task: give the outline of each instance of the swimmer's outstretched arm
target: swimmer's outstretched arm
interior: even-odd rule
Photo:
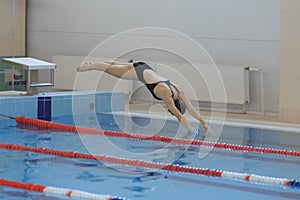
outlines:
[[[180,98],[182,99],[191,115],[195,118],[200,122],[201,122],[204,128],[209,132],[211,132],[210,126],[209,125],[204,119],[201,115],[194,107],[191,102],[186,96],[183,91],[180,91]]]
[[[188,121],[180,112],[176,107],[174,103],[173,98],[169,95],[165,95],[162,97],[167,107],[174,115],[182,125],[190,131],[193,131],[194,133],[195,130]]]

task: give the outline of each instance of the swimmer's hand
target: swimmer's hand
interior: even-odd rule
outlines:
[[[200,135],[200,131],[197,127],[195,130],[188,130],[188,134],[191,134]],[[211,133],[211,129],[208,123],[205,122],[202,124],[203,126],[207,131],[207,133]]]
[[[208,123],[204,122],[203,125],[203,127],[208,131],[206,132],[211,133],[211,129]]]

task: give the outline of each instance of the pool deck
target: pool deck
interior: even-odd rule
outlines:
[[[289,123],[281,122],[278,116],[271,116],[250,114],[226,113],[225,121],[223,120],[223,116],[219,117],[214,117],[214,123],[219,124],[224,123],[224,125],[240,127],[258,128],[274,130],[289,132],[300,133],[300,124]],[[177,120],[174,116],[169,115],[166,110],[162,105],[157,106],[157,105],[146,103],[137,103],[133,104],[125,104],[125,111],[115,112],[116,114],[127,115],[131,114],[135,116],[148,117],[160,119]],[[202,116],[209,122],[210,122],[211,111],[201,111]],[[186,115],[188,119],[192,121],[196,121],[188,112]],[[215,116],[219,115],[215,111]]]

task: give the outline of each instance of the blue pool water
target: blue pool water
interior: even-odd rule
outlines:
[[[51,186],[76,189],[99,194],[107,194],[134,199],[152,200],[157,199],[185,199],[189,198],[202,199],[236,199],[251,200],[268,199],[273,200],[300,199],[300,190],[285,187],[207,176],[147,169],[136,167],[102,163],[97,161],[61,157],[30,152],[0,149],[0,177],[13,180],[36,183]],[[26,145],[36,147],[42,147],[87,153],[95,153],[140,159],[156,162],[171,162],[181,165],[260,175],[300,180],[300,158],[296,157],[220,149],[214,148],[205,158],[199,158],[199,147],[178,145],[155,141],[148,141],[126,138],[118,138],[95,135],[81,136],[71,133],[45,130],[19,125],[13,120],[0,118],[0,142]],[[299,151],[300,134],[250,128],[232,127],[224,127],[218,142],[293,150]],[[134,133],[152,134],[153,130],[149,127],[149,119],[137,117],[114,116],[107,114],[97,114],[97,119],[100,123],[101,128],[112,130],[124,130]],[[0,186],[0,199],[69,199],[68,197],[58,196],[46,196],[41,193]],[[156,135],[174,136],[174,131],[180,125],[174,121],[167,121]],[[70,124],[74,124],[73,116],[52,117],[52,121]],[[161,121],[152,119],[151,126],[162,123]],[[86,126],[93,126],[93,122],[83,118],[86,122]]]

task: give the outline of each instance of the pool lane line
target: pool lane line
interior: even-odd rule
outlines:
[[[154,119],[159,120],[166,119],[170,121],[177,122],[176,118],[173,117],[175,116],[165,117],[163,116],[159,118],[154,116],[150,114],[134,115],[136,114],[131,112],[129,113],[133,115],[125,114],[121,111],[117,111],[112,113],[102,112],[96,114],[103,115],[117,115],[121,117],[135,117],[145,119]],[[299,148],[299,144],[284,144],[268,141],[263,141],[264,146],[265,145],[276,145],[281,147],[279,148],[295,148],[295,149]],[[224,125],[226,126],[230,126],[234,127],[243,128],[249,129],[254,128],[259,130],[259,128],[265,128],[257,126],[247,127],[247,123],[246,125],[245,122],[241,122],[241,124],[237,124],[240,122],[236,122],[235,121],[236,125],[232,124],[228,124],[227,120]],[[226,136],[226,132],[225,134],[223,133],[218,137],[214,137],[210,138],[219,139],[230,140],[234,142],[234,141],[241,142],[241,140],[234,138],[231,136]],[[281,130],[271,129],[266,128],[259,131],[285,131],[287,130]],[[300,133],[300,125],[298,125],[299,127],[297,132],[289,131],[286,131],[292,134],[296,133],[296,134]],[[251,140],[251,143],[259,143],[262,141]],[[152,130],[157,131],[157,129],[152,129],[148,127],[146,131],[150,131]],[[204,134],[200,134],[200,136],[205,137],[205,132]],[[249,142],[244,139],[242,141]],[[284,124],[286,123],[281,123]],[[272,133],[267,133],[270,134]]]
[[[125,200],[125,198],[119,197],[113,197],[109,195],[104,195],[91,193],[79,190],[75,190],[64,188],[46,186],[41,184],[37,184],[25,182],[22,182],[0,178],[0,185],[4,186],[17,188],[24,189],[32,191],[41,192],[47,194],[63,195],[66,196],[70,197],[87,199],[98,200]]]
[[[296,165],[300,166],[300,160],[290,160],[282,158],[280,158],[266,157],[249,154],[248,153],[250,152],[243,152],[242,154],[231,151],[213,151],[209,153],[211,154],[223,157],[224,156],[235,158],[245,158],[248,160],[261,161],[265,162],[282,163]],[[171,146],[168,146],[164,148],[166,149],[173,150],[173,151],[177,150],[181,151],[198,152],[199,152],[199,149],[197,148],[184,148],[179,146],[175,146],[175,148]],[[134,148],[137,148],[135,149],[150,150],[157,150],[158,147],[156,146],[149,146],[145,147],[139,146]],[[163,148],[165,147],[161,147],[159,148]]]
[[[17,119],[14,117],[9,115],[1,114],[0,112],[0,116],[5,117],[11,119]]]
[[[141,134],[137,134],[117,131],[107,130],[78,126],[42,120],[33,118],[29,118],[24,116],[17,116],[15,120],[17,123],[46,128],[52,129],[53,130],[66,131],[74,133],[80,133],[97,134],[116,137],[123,137],[140,139],[144,140],[148,140],[161,141],[169,143],[176,143],[184,145],[188,145],[207,146],[211,148],[215,147],[240,151],[247,151],[272,154],[276,154],[292,156],[300,157],[300,151],[294,151],[290,150],[269,148],[240,145],[233,144],[204,141],[192,139],[186,139],[173,137],[169,137],[156,135],[152,136]]]
[[[283,187],[284,191],[275,191],[271,189],[268,189],[264,187],[258,187],[260,188],[239,184],[234,184],[214,181],[214,179],[199,179],[196,177],[190,177],[175,175],[168,173],[163,173],[159,171],[155,177],[154,181],[157,180],[171,180],[183,183],[197,184],[203,186],[211,186],[221,188],[229,189],[233,190],[244,191],[255,194],[272,196],[279,197],[284,197],[292,199],[299,200],[299,194],[285,190],[287,188]],[[69,158],[55,157],[49,157],[45,158],[35,159],[32,162],[53,162],[81,167],[91,167],[96,169],[107,170],[112,170],[113,168],[100,164],[85,164],[82,160],[78,161],[74,160],[70,160]],[[139,171],[134,171],[134,173],[138,173],[142,175],[134,178],[133,177],[133,182],[136,182],[136,178],[141,180],[137,182],[146,182],[147,180],[143,180],[143,176],[148,176],[146,175],[154,171],[143,172]],[[31,159],[26,161],[30,163]],[[278,186],[276,187],[282,188],[282,186]],[[265,187],[265,184],[260,185]],[[150,180],[153,181],[153,179]]]
[[[16,144],[12,144],[0,143],[0,148],[7,149],[22,151],[27,151],[52,155],[56,155],[64,157],[75,158],[87,159],[92,160],[96,160],[104,162],[121,164],[148,168],[159,169],[170,171],[181,172],[187,173],[204,175],[218,177],[228,178],[253,182],[263,183],[276,185],[285,186],[298,189],[300,188],[300,181],[283,178],[271,177],[252,174],[224,171],[214,169],[202,168],[191,167],[179,165],[168,163],[162,163],[133,159],[119,158],[114,156],[100,155],[95,155],[89,154],[70,151],[65,151],[53,149],[37,147],[33,147]]]

